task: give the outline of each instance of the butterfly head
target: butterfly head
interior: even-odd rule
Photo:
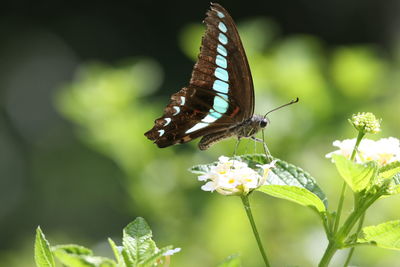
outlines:
[[[262,127],[262,129],[266,127],[270,122],[268,118],[264,117],[259,121],[259,125],[261,129]]]

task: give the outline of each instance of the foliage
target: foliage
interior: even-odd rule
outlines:
[[[37,267],[55,267],[54,256],[63,266],[72,267],[147,267],[160,265],[169,266],[170,256],[177,250],[172,250],[172,245],[158,249],[152,238],[152,231],[143,218],[138,217],[132,222],[123,229],[123,246],[116,246],[113,240],[109,239],[110,245],[114,253],[115,260],[104,257],[94,256],[90,249],[76,245],[66,245],[50,246],[44,235],[38,226],[37,231],[35,245],[35,259]]]
[[[373,245],[384,248],[391,249],[400,250],[400,221],[399,220],[395,221],[391,221],[387,222],[374,226],[369,226],[362,229],[361,237],[357,239],[358,242]]]
[[[370,146],[367,159],[363,157],[363,150],[358,150],[366,133],[374,134],[380,131],[378,121],[372,113],[367,113],[352,117],[360,121],[352,124],[358,132],[358,138],[353,142],[343,142],[340,150],[328,154],[335,164],[338,172],[345,182],[342,190],[338,208],[335,212],[328,211],[325,195],[312,177],[300,168],[279,159],[274,158],[269,155],[259,154],[236,156],[229,160],[223,157],[217,162],[191,167],[190,171],[196,174],[200,174],[199,181],[208,181],[204,178],[226,181],[236,187],[241,188],[243,184],[232,184],[234,178],[230,177],[226,180],[225,175],[232,176],[229,170],[242,166],[241,175],[248,180],[251,170],[246,170],[243,166],[248,167],[268,175],[263,183],[249,192],[261,192],[274,197],[287,200],[308,207],[317,212],[324,228],[329,244],[319,264],[320,267],[327,266],[338,249],[351,248],[344,266],[349,264],[356,245],[363,244],[375,245],[383,248],[394,249],[400,249],[398,245],[400,241],[399,221],[386,222],[376,226],[369,226],[361,230],[367,209],[383,196],[396,195],[399,191],[400,161],[400,140],[393,138],[375,142],[381,146]],[[239,191],[247,214],[266,266],[270,266],[258,233],[247,196],[249,191]],[[354,206],[352,211],[345,221],[340,225],[340,219],[346,186],[346,183],[354,193]],[[363,125],[364,119],[368,119],[368,125],[373,125],[374,132],[367,129]],[[359,227],[352,235],[351,232],[358,221]],[[350,154],[347,145],[354,146]],[[225,194],[215,189],[219,194]]]

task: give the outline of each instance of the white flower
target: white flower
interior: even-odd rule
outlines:
[[[211,192],[216,191],[221,194],[226,195],[234,195],[247,194],[252,190],[264,184],[267,178],[269,169],[273,167],[275,162],[268,164],[257,166],[264,170],[263,175],[261,175],[255,170],[248,167],[247,163],[236,160],[229,159],[229,157],[221,156],[217,165],[212,167],[209,172],[198,177],[198,181],[207,181],[206,184],[201,187],[202,190]]]
[[[369,161],[377,161],[379,165],[383,166],[392,162],[396,161],[400,161],[400,142],[397,138],[389,137],[390,138],[385,138],[375,141],[368,139],[363,139],[360,144],[355,158],[356,162],[361,163]],[[331,158],[333,154],[337,154],[345,156],[346,158],[350,158],[355,145],[356,139],[348,139],[340,141],[338,140],[333,142],[333,145],[339,148],[339,150],[334,151],[326,155],[327,158]]]
[[[334,154],[342,155],[347,158],[350,158],[355,145],[356,139],[346,139],[342,141],[338,140],[337,140],[333,142],[333,146],[337,147],[340,149],[326,154],[327,159],[328,158],[331,158],[333,153]]]

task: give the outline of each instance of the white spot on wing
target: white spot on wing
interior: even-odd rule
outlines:
[[[217,120],[217,118],[208,114],[206,117],[201,120],[202,122],[207,123],[211,123]]]
[[[208,126],[209,125],[208,123],[204,123],[200,122],[201,123],[198,123],[191,128],[186,131],[185,133],[190,133],[198,130]]]
[[[185,97],[183,96],[179,97],[181,98],[181,105],[183,106],[185,103]]]
[[[167,122],[163,125],[166,126],[171,122],[171,118],[165,118],[163,119]]]
[[[165,133],[165,130],[158,130],[159,134],[159,138],[160,137]]]
[[[176,112],[173,114],[172,115],[174,116],[180,113],[180,108],[176,106],[173,106],[173,108],[174,108]]]

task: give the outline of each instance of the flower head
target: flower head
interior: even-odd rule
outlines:
[[[377,119],[373,113],[367,112],[360,112],[362,113],[353,114],[351,119],[349,119],[349,122],[359,131],[366,133],[372,134],[380,132],[380,125],[381,119]]]
[[[380,166],[386,165],[395,161],[400,161],[400,143],[399,139],[392,137],[387,138],[383,138],[377,141],[375,141],[368,139],[363,139],[360,144],[358,148],[358,152],[355,159],[359,163],[363,163],[369,161],[377,161]],[[356,139],[348,139],[341,141],[337,140],[333,142],[333,146],[340,148],[326,155],[327,158],[331,158],[333,154],[337,154],[345,156],[346,158],[350,158],[353,149],[356,141]]]
[[[221,194],[226,195],[239,195],[246,194],[264,184],[267,178],[270,168],[274,167],[274,163],[262,165],[257,166],[263,171],[262,176],[255,170],[251,168],[244,162],[223,156],[220,156],[217,165],[211,167],[210,171],[207,173],[198,177],[198,181],[207,181],[206,184],[201,187],[203,191],[216,191]]]

